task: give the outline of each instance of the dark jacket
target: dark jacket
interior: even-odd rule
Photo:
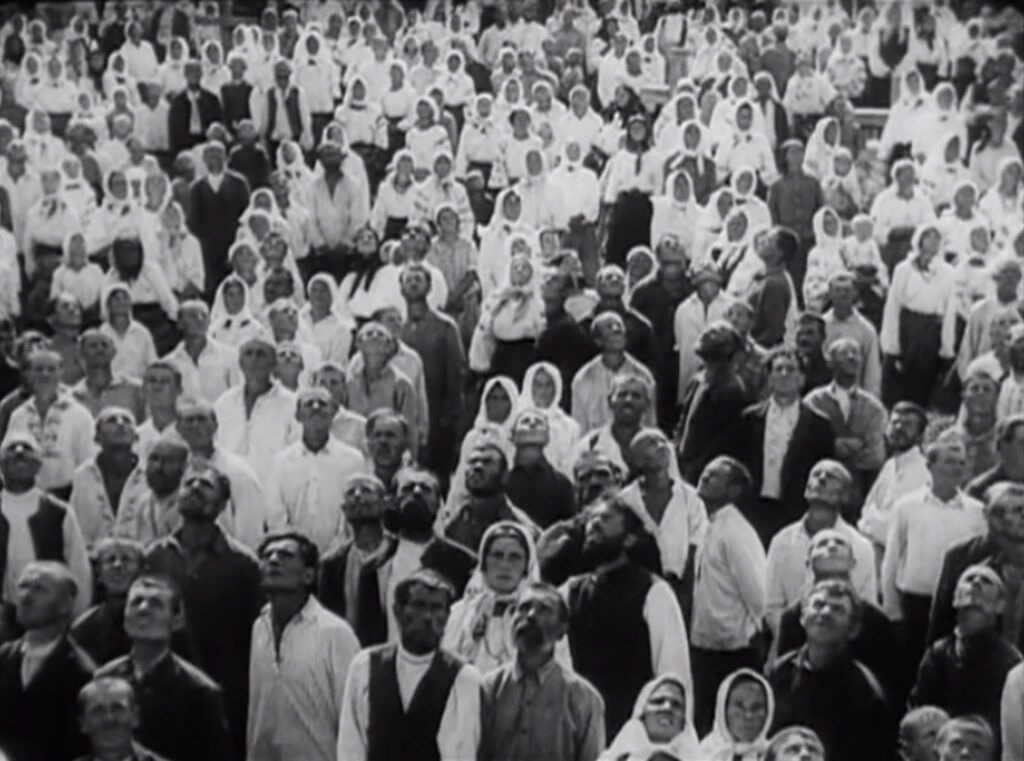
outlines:
[[[124,759],[124,761],[169,761],[169,760],[150,751],[137,743],[133,743],[132,751],[132,755]],[[76,761],[96,761],[96,757],[91,754],[79,757]]]
[[[519,507],[543,530],[557,521],[571,517],[575,514],[575,498],[572,482],[562,473],[554,469],[548,460],[544,459],[540,462],[532,466],[513,465],[507,476],[506,491],[511,502]]]
[[[23,658],[21,639],[0,646],[0,745],[13,761],[69,761],[88,750],[88,745],[78,726],[77,696],[80,690],[92,677],[96,665],[69,637],[63,637],[45,660],[27,687],[22,685],[21,670]]]
[[[172,761],[225,761],[233,758],[221,689],[204,673],[179,657],[169,654],[138,680],[130,656],[124,656],[108,663],[97,672],[97,676],[116,676],[124,678],[134,686],[139,710],[139,724],[136,735],[141,742]]]
[[[234,241],[239,221],[248,205],[250,192],[248,183],[243,176],[228,169],[216,193],[205,178],[194,181],[189,192],[191,213],[190,230],[200,242],[205,268],[207,289],[212,296],[221,280],[229,273],[228,251]]]
[[[171,151],[175,154],[192,146],[205,139],[190,134],[190,125],[192,104],[186,91],[182,91],[171,98],[168,115],[168,132]],[[199,113],[203,136],[210,125],[215,122],[224,120],[220,101],[215,94],[205,89],[201,89],[198,98]]]
[[[379,556],[377,562],[369,562],[361,567],[357,587],[357,611],[349,611],[346,596],[346,577],[349,555],[355,542],[349,541],[325,555],[320,562],[317,596],[322,605],[351,624],[360,643],[364,647],[384,643],[387,639],[387,613],[382,604],[378,570],[387,559]]]

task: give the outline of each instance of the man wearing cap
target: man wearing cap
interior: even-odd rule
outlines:
[[[76,469],[72,484],[70,503],[78,519],[87,546],[91,549],[102,539],[111,535],[123,502],[123,497],[135,492],[135,485],[144,478],[144,470],[137,468],[140,458],[133,450],[137,440],[135,420],[130,411],[119,407],[108,407],[101,412],[95,422],[95,441],[100,450]]]
[[[555,469],[547,459],[544,450],[550,439],[549,423],[543,412],[527,408],[516,417],[512,427],[511,437],[515,452],[512,466],[506,478],[506,494],[513,504],[519,506],[542,530],[558,521],[575,515],[575,508],[572,484],[567,477]]]
[[[290,444],[275,455],[269,479],[270,528],[289,527],[304,534],[324,553],[347,534],[343,516],[338,507],[339,495],[343,494],[349,477],[366,472],[367,465],[361,452],[335,438],[330,432],[336,409],[329,393],[324,388],[312,388],[299,391],[295,417],[302,431],[300,439]]]
[[[43,560],[66,563],[80,590],[75,600],[74,614],[81,613],[91,603],[92,575],[85,542],[74,512],[37,486],[37,477],[42,465],[41,447],[30,434],[11,432],[0,446],[0,473],[3,477],[3,488],[0,492],[0,571],[3,575],[3,586],[0,596],[6,607],[13,605],[17,597],[17,583],[22,572],[32,561]],[[1,627],[10,621],[0,621]]]
[[[69,569],[60,562],[47,560],[28,563],[18,576],[12,603],[16,603],[18,622],[25,632],[21,638],[0,646],[0,745],[16,761],[69,761],[87,748],[76,722],[75,706],[79,690],[90,680],[96,667],[89,658],[68,636],[67,631],[78,595],[90,591],[81,588]]]
[[[166,361],[173,363],[180,371],[182,392],[185,396],[204,399],[213,404],[222,394],[240,381],[237,350],[208,336],[210,313],[205,301],[189,300],[180,304],[177,319],[177,323],[183,339],[166,357]]]
[[[829,281],[828,297],[831,307],[823,316],[825,331],[825,345],[829,347],[837,338],[851,338],[856,341],[862,356],[862,363],[859,384],[862,389],[880,399],[881,391],[881,356],[877,331],[870,321],[862,315],[855,305],[858,298],[858,293],[854,274],[844,270],[833,274]]]
[[[1004,683],[1010,670],[1023,659],[1020,652],[1004,639],[997,626],[1006,606],[1006,590],[1003,581],[995,570],[988,565],[973,565],[962,571],[954,591],[953,606],[956,611],[956,627],[954,632],[936,642],[925,652],[909,700],[909,706],[935,705],[955,716],[974,714],[983,716],[991,727],[1000,727],[1000,707]]]
[[[295,421],[296,396],[271,377],[277,362],[275,347],[266,339],[252,338],[240,346],[239,363],[244,382],[229,389],[213,404],[218,422],[217,445],[242,457],[262,480],[270,474],[274,455],[298,437],[298,427]]]
[[[38,470],[37,484],[64,499],[69,498],[74,470],[91,455],[93,443],[93,419],[88,410],[73,398],[61,384],[62,361],[59,355],[49,349],[39,349],[29,359],[29,381],[34,395],[13,412],[8,428],[8,434],[42,432],[44,441],[38,442],[42,468]]]
[[[701,362],[696,352],[698,338],[705,327],[713,321],[725,319],[727,308],[733,300],[722,291],[720,273],[711,261],[695,264],[689,278],[695,290],[676,309],[674,320],[674,336],[679,364],[677,399],[681,402],[688,384],[701,367]],[[661,340],[667,339],[662,335]]]
[[[621,316],[614,312],[607,312],[596,317],[591,325],[591,334],[602,352],[581,368],[572,380],[572,416],[580,425],[581,430],[585,435],[611,422],[612,414],[608,401],[616,377],[624,374],[640,377],[647,386],[647,405],[643,414],[643,422],[652,425],[656,423],[654,404],[655,380],[649,369],[626,351],[627,338],[625,322]]]
[[[116,350],[113,340],[97,328],[92,328],[82,332],[78,342],[79,359],[85,375],[71,390],[72,396],[84,406],[96,417],[106,408],[114,406],[129,410],[138,421],[144,419],[146,412],[142,387],[138,379],[113,374],[112,365]]]

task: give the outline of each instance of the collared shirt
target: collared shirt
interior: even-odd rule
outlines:
[[[108,385],[96,392],[88,386],[85,377],[72,387],[71,393],[74,398],[90,411],[93,417],[98,417],[101,411],[109,407],[115,406],[124,408],[132,412],[137,422],[145,419],[146,407],[141,384],[137,379],[115,374]]]
[[[43,493],[40,489],[34,488],[19,494],[15,494],[6,490],[0,490],[0,512],[8,527],[7,554],[0,591],[0,599],[12,605],[16,598],[17,583],[25,567],[36,560],[35,545],[28,522],[38,509]],[[64,562],[78,583],[78,593],[75,598],[73,614],[78,616],[90,606],[92,593],[92,572],[87,549],[74,510],[67,510],[62,528]]]
[[[34,397],[27,400],[12,413],[8,427],[8,433],[17,432],[31,433],[42,446],[42,466],[37,477],[37,486],[47,490],[69,486],[72,482],[75,469],[94,453],[95,447],[93,436],[94,422],[88,410],[74,399],[68,391],[60,390],[56,399],[46,411],[45,418],[41,417]]]
[[[640,479],[636,480],[620,492],[619,498],[631,507],[645,525],[646,530],[656,538],[660,553],[663,576],[673,575],[682,580],[691,547],[696,547],[700,545],[708,528],[708,515],[704,504],[694,488],[680,478],[673,478],[670,497],[660,521],[656,523],[646,508]]]
[[[246,414],[244,383],[227,390],[217,401],[214,406],[218,418],[217,446],[242,457],[262,481],[270,474],[274,456],[291,442],[299,438],[300,431],[295,420],[296,398],[293,393],[275,381],[268,391],[257,398],[249,415]]]
[[[94,456],[76,469],[72,483],[72,489],[69,502],[75,513],[79,523],[87,546],[91,548],[102,539],[112,535],[117,521],[117,515],[121,513],[121,505],[145,487],[145,475],[144,468],[135,467],[126,480],[121,492],[121,498],[116,510],[110,502],[103,475]]]
[[[22,661],[21,666],[21,682],[23,687],[28,686],[46,660],[61,642],[61,635],[54,639],[40,644],[32,643],[25,639],[21,640]]]
[[[111,367],[113,373],[137,379],[141,379],[150,363],[157,359],[154,341],[148,329],[140,323],[132,320],[123,334],[114,329],[109,322],[104,322],[99,329],[115,343],[115,354]]]
[[[283,628],[279,645],[275,644],[274,627],[270,605],[266,605],[253,626],[250,668],[247,756],[251,761],[275,761],[300,758],[304,761],[334,761],[345,684],[349,666],[360,647],[351,627],[343,620],[321,606],[311,595],[304,606]]]
[[[349,174],[342,174],[334,188],[333,193],[329,190],[326,179],[322,177],[315,180],[311,187],[312,242],[314,246],[326,246],[334,248],[344,244],[352,245],[356,231],[369,221],[370,215],[369,190]]]
[[[867,496],[858,526],[859,530],[876,544],[884,547],[888,533],[892,507],[896,502],[909,493],[922,487],[930,486],[931,478],[925,457],[920,447],[915,446],[905,452],[894,455],[887,460]]]
[[[296,441],[275,455],[269,481],[270,523],[272,528],[287,526],[304,533],[316,544],[322,554],[344,538],[347,527],[340,505],[340,497],[349,478],[356,474],[367,472],[367,465],[361,452],[330,436],[320,451],[311,451],[302,440]]]
[[[227,390],[240,382],[241,376],[239,368],[237,350],[214,339],[208,338],[196,362],[188,352],[183,340],[165,358],[178,368],[182,375],[182,392],[184,396],[214,403]]]
[[[767,555],[768,611],[769,618],[775,626],[784,610],[801,599],[814,581],[807,563],[807,557],[812,540],[803,518],[784,528],[772,539]],[[860,598],[871,601],[878,599],[878,584],[874,551],[869,541],[839,516],[833,528],[844,535],[852,548],[855,564],[851,574],[851,581]]]
[[[980,502],[960,492],[945,503],[935,495],[930,487],[924,487],[904,496],[893,508],[881,571],[883,610],[894,620],[901,620],[903,616],[900,596],[901,592],[931,597],[940,574],[945,552],[955,543],[986,531],[987,526]]]
[[[516,660],[486,675],[483,686],[484,704],[481,755],[489,761],[532,761],[539,758],[548,761],[595,761],[605,747],[604,708],[600,695],[585,679],[562,665],[553,657],[534,673],[524,673]]]
[[[612,414],[608,400],[614,378],[621,374],[638,376],[648,384],[650,403],[642,419],[645,425],[656,425],[655,401],[657,397],[654,378],[649,369],[629,354],[625,354],[623,364],[615,370],[611,369],[604,363],[600,354],[580,368],[571,382],[572,416],[580,425],[581,431],[585,434],[612,421]]]
[[[481,731],[481,676],[475,668],[465,664],[457,674],[442,715],[437,734],[437,741],[441,761],[471,761],[477,757]],[[363,650],[355,657],[350,666],[344,694],[337,745],[337,761],[365,761],[367,757],[370,710],[369,700],[370,680],[370,650]],[[422,656],[412,655],[398,645],[395,666],[402,708],[407,709],[416,689],[432,663],[434,652]]]
[[[761,496],[778,500],[783,492],[781,478],[784,459],[799,418],[800,404],[796,402],[785,407],[780,406],[773,397],[769,402],[766,414]]]
[[[767,607],[767,557],[757,534],[735,506],[727,505],[712,514],[704,540],[697,549],[691,642],[696,647],[712,650],[727,651],[745,648],[759,628]]]

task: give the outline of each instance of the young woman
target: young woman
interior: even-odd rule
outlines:
[[[407,149],[402,149],[395,154],[391,162],[390,172],[380,185],[370,216],[370,223],[377,235],[383,240],[394,240],[398,238],[414,214],[414,203],[416,196],[416,190],[414,177],[415,161],[412,152]]]
[[[816,212],[813,221],[815,245],[808,254],[808,261],[803,286],[803,298],[807,309],[820,314],[824,312],[827,301],[829,281],[834,273],[847,269],[842,253],[842,227],[838,216],[834,210],[829,207],[824,207]]]
[[[377,310],[387,306],[394,306],[404,315],[405,307],[396,272],[391,268],[386,268],[380,239],[371,227],[367,226],[357,232],[355,238],[356,260],[351,270],[340,283],[338,312],[359,324],[368,321]]]
[[[605,247],[606,262],[620,265],[624,264],[626,254],[635,245],[650,245],[650,222],[652,214],[651,197],[662,188],[661,162],[651,147],[650,130],[645,118],[636,115],[628,121],[623,147],[610,159],[602,177],[603,201],[608,209],[607,241]]]
[[[576,458],[576,447],[581,435],[580,425],[560,406],[563,395],[563,378],[558,369],[550,362],[538,362],[529,367],[524,377],[519,405],[520,410],[535,409],[544,413],[548,420],[550,437],[549,443],[545,448],[545,455],[552,466],[570,477]]]
[[[307,302],[300,311],[301,327],[307,331],[312,343],[319,351],[323,360],[335,363],[342,367],[347,365],[351,348],[355,326],[353,322],[340,316],[337,312],[337,286],[332,276],[327,273],[319,273],[310,278],[306,289]]]
[[[237,275],[229,275],[218,288],[211,313],[209,336],[236,349],[250,339],[258,337],[270,340],[269,331],[256,319],[249,307],[249,289],[245,281]]]

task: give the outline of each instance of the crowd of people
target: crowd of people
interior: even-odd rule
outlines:
[[[656,0],[296,0],[292,3],[87,1],[0,7],[0,760],[22,761],[1024,761],[1024,16],[1011,8],[954,0],[744,2]]]

